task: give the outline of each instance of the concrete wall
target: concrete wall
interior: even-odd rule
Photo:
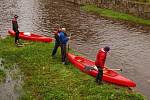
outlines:
[[[98,7],[111,9],[117,11],[126,13],[131,14],[133,15],[142,17],[146,19],[150,19],[150,4],[147,3],[147,4],[135,2],[124,0],[66,0],[69,1],[79,4],[94,4],[98,6]]]

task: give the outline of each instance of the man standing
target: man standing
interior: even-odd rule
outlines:
[[[15,43],[18,44],[19,42],[19,33],[17,20],[18,16],[16,15],[15,15],[12,21],[12,24],[13,30],[15,33]]]
[[[59,38],[58,33],[61,31],[59,27],[57,26],[54,30],[53,32],[55,40],[55,44],[52,52],[52,57],[54,58],[56,54],[57,50],[60,45],[60,41]]]
[[[102,48],[98,51],[96,59],[95,64],[98,70],[98,73],[96,77],[96,82],[99,84],[101,84],[103,75],[103,70],[105,67],[105,62],[107,54],[107,52],[111,49],[107,46],[103,47],[105,48]]]
[[[58,35],[59,37],[61,49],[62,60],[62,64],[66,64],[66,46],[69,39],[69,36],[68,38],[66,33],[65,32],[66,30],[67,29],[63,28],[62,27],[61,32],[60,31]]]

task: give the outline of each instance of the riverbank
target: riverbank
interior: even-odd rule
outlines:
[[[148,1],[144,3],[145,2],[138,2],[134,0],[112,0],[114,1],[110,0],[109,1],[107,0],[108,1],[104,0],[66,0],[80,5],[92,4],[95,5],[100,8],[111,9],[111,10],[124,13],[129,14],[140,17],[146,19],[150,20],[148,19],[150,19],[150,14],[149,16],[150,10],[150,3],[148,3]]]
[[[84,5],[86,6],[82,6],[81,9],[82,9],[89,12],[93,12],[99,14],[101,16],[115,19],[120,20],[132,22],[138,24],[146,25],[150,26],[150,20],[146,20],[138,17],[127,14],[114,11],[112,10],[99,8],[95,6],[97,5]]]
[[[74,99],[83,100],[89,100],[93,99],[108,100],[112,99],[113,100],[115,99],[120,100],[145,100],[143,96],[139,93],[132,91],[127,88],[121,87],[115,85],[109,84],[106,83],[102,85],[98,85],[94,82],[94,78],[88,75],[81,72],[77,69],[71,64],[66,65],[62,65],[61,63],[60,52],[60,48],[58,52],[57,58],[53,59],[50,57],[53,46],[53,43],[49,44],[50,43],[42,43],[30,42],[30,45],[26,45],[25,47],[16,47],[14,44],[14,38],[10,37],[5,38],[7,39],[0,40],[0,46],[1,44],[0,53],[0,58],[6,59],[5,60],[4,65],[6,68],[10,68],[10,65],[16,64],[23,74],[23,79],[24,83],[21,98],[21,99],[25,100],[42,99],[46,100],[55,99],[61,99],[70,100]]]
[[[150,0],[132,0],[130,1],[135,1],[143,3],[150,3]]]

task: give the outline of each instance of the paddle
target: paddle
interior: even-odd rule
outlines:
[[[69,52],[69,44],[70,38],[68,41],[68,48],[67,46],[68,50],[68,54]],[[69,61],[68,57],[66,57],[66,61],[68,64]],[[71,38],[71,32],[69,37]]]
[[[24,47],[24,45],[22,44],[18,44],[15,46],[20,47]]]
[[[69,43],[70,45],[69,41],[70,43],[71,34],[70,32],[70,36],[68,37],[70,37],[68,43],[68,53],[69,51]]]
[[[92,67],[93,66],[85,66],[84,69],[84,71],[89,71],[93,70],[97,71],[97,70],[96,66]],[[122,71],[122,69],[120,68],[116,68],[118,69],[109,69],[109,70]]]
[[[25,45],[31,45],[31,43],[27,42],[25,42],[21,44]]]
[[[120,68],[115,68],[117,69],[109,69],[111,70],[120,71],[124,71]]]

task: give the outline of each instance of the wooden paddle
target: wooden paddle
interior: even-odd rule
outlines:
[[[24,47],[25,45],[19,41],[20,42],[15,45],[18,47]]]
[[[30,45],[30,43],[28,42],[25,42],[21,44],[25,45]]]
[[[24,47],[24,45],[20,44],[15,45],[18,47]]]
[[[71,36],[71,32],[70,34],[69,38],[70,36],[68,43],[68,53],[69,51],[69,47]]]
[[[69,43],[70,39],[68,41],[68,48],[67,46],[68,51],[67,51],[69,54]],[[68,64],[69,61],[68,57],[66,57],[66,61]],[[70,38],[71,38],[71,32],[70,34]]]
[[[94,65],[94,67],[92,66],[85,66],[84,69],[84,71],[89,71],[93,70],[97,71],[97,67],[96,69]],[[121,71],[123,70],[120,68],[116,68],[118,69],[108,69],[108,70]]]

